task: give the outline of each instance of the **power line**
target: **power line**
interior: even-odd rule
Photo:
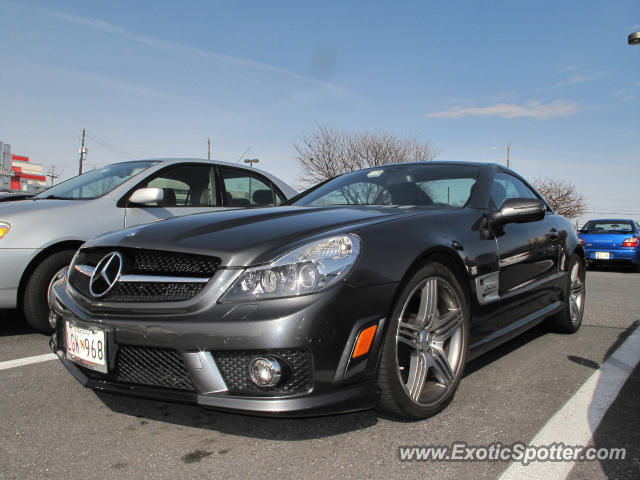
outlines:
[[[102,141],[97,139],[96,137],[91,135],[87,135],[90,139],[105,149],[108,150],[117,155],[127,159],[133,159],[134,156],[118,149]]]
[[[252,147],[250,145],[241,155],[235,163],[239,163],[249,151]]]
[[[56,174],[56,167],[55,165],[51,165],[49,168],[47,173],[46,176],[50,178],[51,184],[52,187],[55,179],[59,178],[59,175]]]
[[[99,145],[108,150],[120,156],[129,160],[136,158],[134,155],[127,151],[114,146],[92,133],[87,132],[87,137],[91,139]]]

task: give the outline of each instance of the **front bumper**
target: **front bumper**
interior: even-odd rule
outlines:
[[[378,399],[376,380],[378,358],[384,334],[384,318],[391,304],[396,284],[357,289],[343,283],[317,295],[236,305],[207,302],[205,308],[175,313],[168,309],[163,313],[155,309],[153,314],[114,312],[104,313],[88,311],[71,293],[63,279],[53,286],[50,306],[61,318],[50,345],[66,367],[83,385],[98,390],[165,400],[192,403],[207,407],[264,415],[305,416],[355,411],[374,407]],[[308,383],[291,381],[298,387],[288,390],[241,390],[220,361],[221,356],[227,359],[240,351],[245,356],[287,351],[304,352],[309,357],[311,378]],[[119,377],[117,352],[127,348],[175,350],[180,355],[193,389],[180,389],[138,383]],[[117,372],[114,376],[97,374],[71,361],[65,356],[64,322],[70,322],[84,328],[100,328],[106,330],[110,371]],[[368,355],[352,359],[351,355],[359,332],[374,324],[379,326]],[[298,374],[294,367],[293,376]]]
[[[28,264],[38,253],[40,249],[6,248],[0,248],[0,309],[12,309],[17,307],[18,290],[21,278]]]

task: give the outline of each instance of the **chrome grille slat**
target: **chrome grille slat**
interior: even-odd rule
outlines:
[[[220,262],[218,258],[199,255],[113,247],[109,249],[105,248],[81,250],[75,258],[74,265],[70,272],[69,283],[74,290],[88,298],[94,298],[90,292],[89,285],[96,266],[104,256],[117,250],[124,259],[123,271],[113,289],[100,300],[106,302],[136,302],[174,302],[188,300],[198,295],[214,274]]]

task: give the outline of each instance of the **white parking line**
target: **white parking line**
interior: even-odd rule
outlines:
[[[550,445],[554,443],[562,443],[566,445],[580,445],[584,446],[588,444],[610,405],[612,404],[628,377],[640,360],[640,325],[632,333],[625,341],[546,424],[536,435],[530,443],[533,446]],[[499,480],[533,479],[548,480],[565,480],[575,463],[567,460],[566,462],[535,462],[525,466],[520,463],[512,463],[502,475]]]
[[[0,370],[4,370],[27,365],[44,362],[59,358],[55,354],[51,353],[46,354],[40,355],[22,358],[8,361],[0,362]]]

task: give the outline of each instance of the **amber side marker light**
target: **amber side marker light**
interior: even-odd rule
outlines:
[[[361,331],[358,337],[352,356],[352,358],[356,358],[360,356],[364,355],[368,353],[375,335],[377,329],[377,325],[373,325]]]

